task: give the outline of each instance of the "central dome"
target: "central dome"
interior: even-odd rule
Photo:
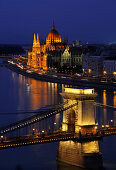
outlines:
[[[46,40],[46,44],[58,43],[61,42],[61,38],[58,32],[57,30],[56,32],[55,26],[53,21],[53,24],[52,29],[48,34]]]

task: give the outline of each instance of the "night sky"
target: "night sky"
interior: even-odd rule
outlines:
[[[52,26],[52,22],[54,18],[56,28],[60,34],[62,38],[67,37],[70,43],[74,40],[81,40],[84,42],[88,41],[90,43],[101,43],[113,41],[114,43],[116,40],[116,0],[0,0],[0,44],[31,44],[32,42],[34,31],[35,33],[39,32],[40,38],[46,37]]]

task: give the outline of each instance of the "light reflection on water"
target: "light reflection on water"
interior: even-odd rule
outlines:
[[[0,104],[1,102],[0,109],[0,113],[7,112],[15,112],[18,110],[30,110],[37,109],[43,106],[51,104],[56,104],[62,100],[61,96],[59,94],[61,90],[62,85],[59,85],[52,83],[43,82],[24,77],[13,72],[4,67],[0,67]],[[0,151],[0,157],[1,161],[0,168],[2,170],[6,169],[11,170],[15,169],[19,164],[22,170],[29,169],[27,170],[35,169],[33,170],[39,169],[56,170],[54,169],[62,170],[67,169],[71,169],[80,170],[80,168],[62,163],[56,161],[57,150],[59,146],[59,143],[52,143],[50,144],[38,145],[12,149]],[[100,151],[102,152],[103,156],[104,164],[107,169],[116,169],[116,150],[115,148],[116,136],[112,136],[104,139],[103,142],[99,142]],[[95,101],[111,105],[116,105],[116,93],[111,91],[98,91],[98,96]],[[109,120],[114,119],[116,122],[116,111],[113,111],[110,109],[97,108],[97,115],[100,122],[104,123],[108,123]],[[18,114],[20,115],[6,115],[0,114],[0,126],[5,125],[9,123],[23,118],[29,116],[29,114],[24,115]],[[57,114],[55,122],[59,121],[60,118]]]
[[[99,151],[99,146],[98,141],[93,141],[84,143],[80,143],[71,141],[61,141],[60,143],[59,141],[59,146],[57,156],[57,160],[70,164],[82,167],[98,169],[102,168],[102,156],[100,152]]]

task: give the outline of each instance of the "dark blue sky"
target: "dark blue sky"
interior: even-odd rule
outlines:
[[[62,37],[67,36],[70,42],[77,39],[79,40],[92,42],[93,43],[116,41],[116,0],[0,0],[0,44],[17,43],[17,44],[21,43],[25,43],[29,44],[32,43],[33,35],[34,32],[39,33],[40,37],[45,37],[50,30],[52,26],[52,21],[54,17],[56,28]]]

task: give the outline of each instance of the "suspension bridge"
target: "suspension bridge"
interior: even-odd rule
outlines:
[[[114,120],[110,125],[106,125],[98,126],[95,122],[95,107],[110,108],[116,110],[114,106],[105,105],[100,103],[95,102],[94,100],[97,95],[94,91],[93,89],[79,89],[65,88],[65,92],[61,94],[63,98],[63,103],[57,105],[53,105],[46,108],[42,108],[36,111],[32,111],[29,113],[34,113],[33,115],[21,120],[17,121],[5,126],[1,127],[0,128],[0,149],[5,149],[15,147],[38,144],[55,142],[60,141],[65,141],[72,140],[81,142],[86,141],[98,140],[106,136],[116,134],[116,126]],[[56,123],[56,116],[57,114],[60,118],[59,122]]]

